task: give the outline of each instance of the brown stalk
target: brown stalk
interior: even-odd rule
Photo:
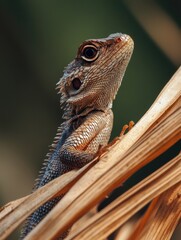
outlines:
[[[136,238],[133,239],[138,240],[142,240],[147,239],[145,240],[160,239],[169,240],[171,237],[175,229],[181,218],[181,180],[180,182],[159,196],[156,203],[151,212],[141,235]]]
[[[68,236],[67,240],[74,239],[85,239],[89,240],[94,239],[104,239],[117,229],[121,225],[148,203],[155,197],[167,189],[174,185],[180,181],[181,167],[181,154],[176,157],[167,164],[148,177],[125,193],[110,204],[107,207],[90,219],[74,232],[73,232]]]

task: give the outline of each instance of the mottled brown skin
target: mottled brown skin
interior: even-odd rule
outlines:
[[[54,143],[52,144],[53,150],[50,152],[39,177],[35,185],[35,189],[39,188],[55,178],[73,169],[82,167],[93,159],[100,148],[104,146],[108,143],[112,129],[113,122],[112,103],[120,86],[127,66],[131,57],[134,45],[132,40],[128,35],[117,33],[102,39],[94,39],[83,42],[79,49],[76,57],[66,68],[63,76],[58,83],[57,86],[61,95],[61,104],[64,110],[64,121],[59,128]],[[61,198],[61,196],[46,203],[35,211],[27,220],[22,231],[21,240],[42,220]],[[61,240],[66,234],[65,232],[64,236],[59,236]]]

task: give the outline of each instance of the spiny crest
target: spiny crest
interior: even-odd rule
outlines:
[[[69,96],[66,91],[65,88],[66,82],[67,84],[67,78],[68,76],[66,72],[67,67],[64,71],[64,75],[63,76],[56,85],[57,85],[56,89],[58,89],[58,94],[61,94],[60,101],[61,110],[62,108],[64,111],[64,113],[62,117],[64,119],[68,119],[72,116],[73,106],[71,104],[67,103],[67,101],[69,97]],[[69,63],[68,67],[70,65]]]
[[[58,142],[59,141],[63,131],[65,128],[66,122],[63,123],[58,127],[56,136],[54,138],[53,142],[49,147],[49,151],[46,155],[46,157],[43,163],[43,165],[40,171],[39,172],[38,178],[35,181],[34,188],[33,186],[33,191],[34,191],[38,188],[40,187],[38,186],[40,181],[44,175],[45,172],[48,164],[51,160],[51,157],[57,146]]]

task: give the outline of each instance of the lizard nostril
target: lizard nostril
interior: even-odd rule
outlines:
[[[118,43],[122,41],[121,37],[117,38],[116,37],[115,42]]]

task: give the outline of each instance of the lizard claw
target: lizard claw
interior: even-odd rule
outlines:
[[[132,121],[130,121],[129,124],[124,125],[118,137],[115,137],[110,143],[105,146],[102,146],[100,143],[98,151],[97,155],[98,157],[98,160],[102,154],[103,155],[105,152],[109,151],[109,148],[115,144],[115,143],[123,138],[125,134],[126,130],[130,131],[134,125],[134,122]]]
[[[115,143],[123,138],[126,132],[126,130],[130,131],[134,125],[134,122],[132,121],[130,121],[129,124],[127,124],[123,126],[121,131],[118,137],[115,137],[107,146],[103,148],[104,152],[110,148],[108,147],[110,147],[115,144]]]
[[[126,130],[130,131],[134,125],[134,122],[132,121],[130,121],[128,125],[126,125],[128,124],[124,125],[118,138],[124,136],[126,131]]]

